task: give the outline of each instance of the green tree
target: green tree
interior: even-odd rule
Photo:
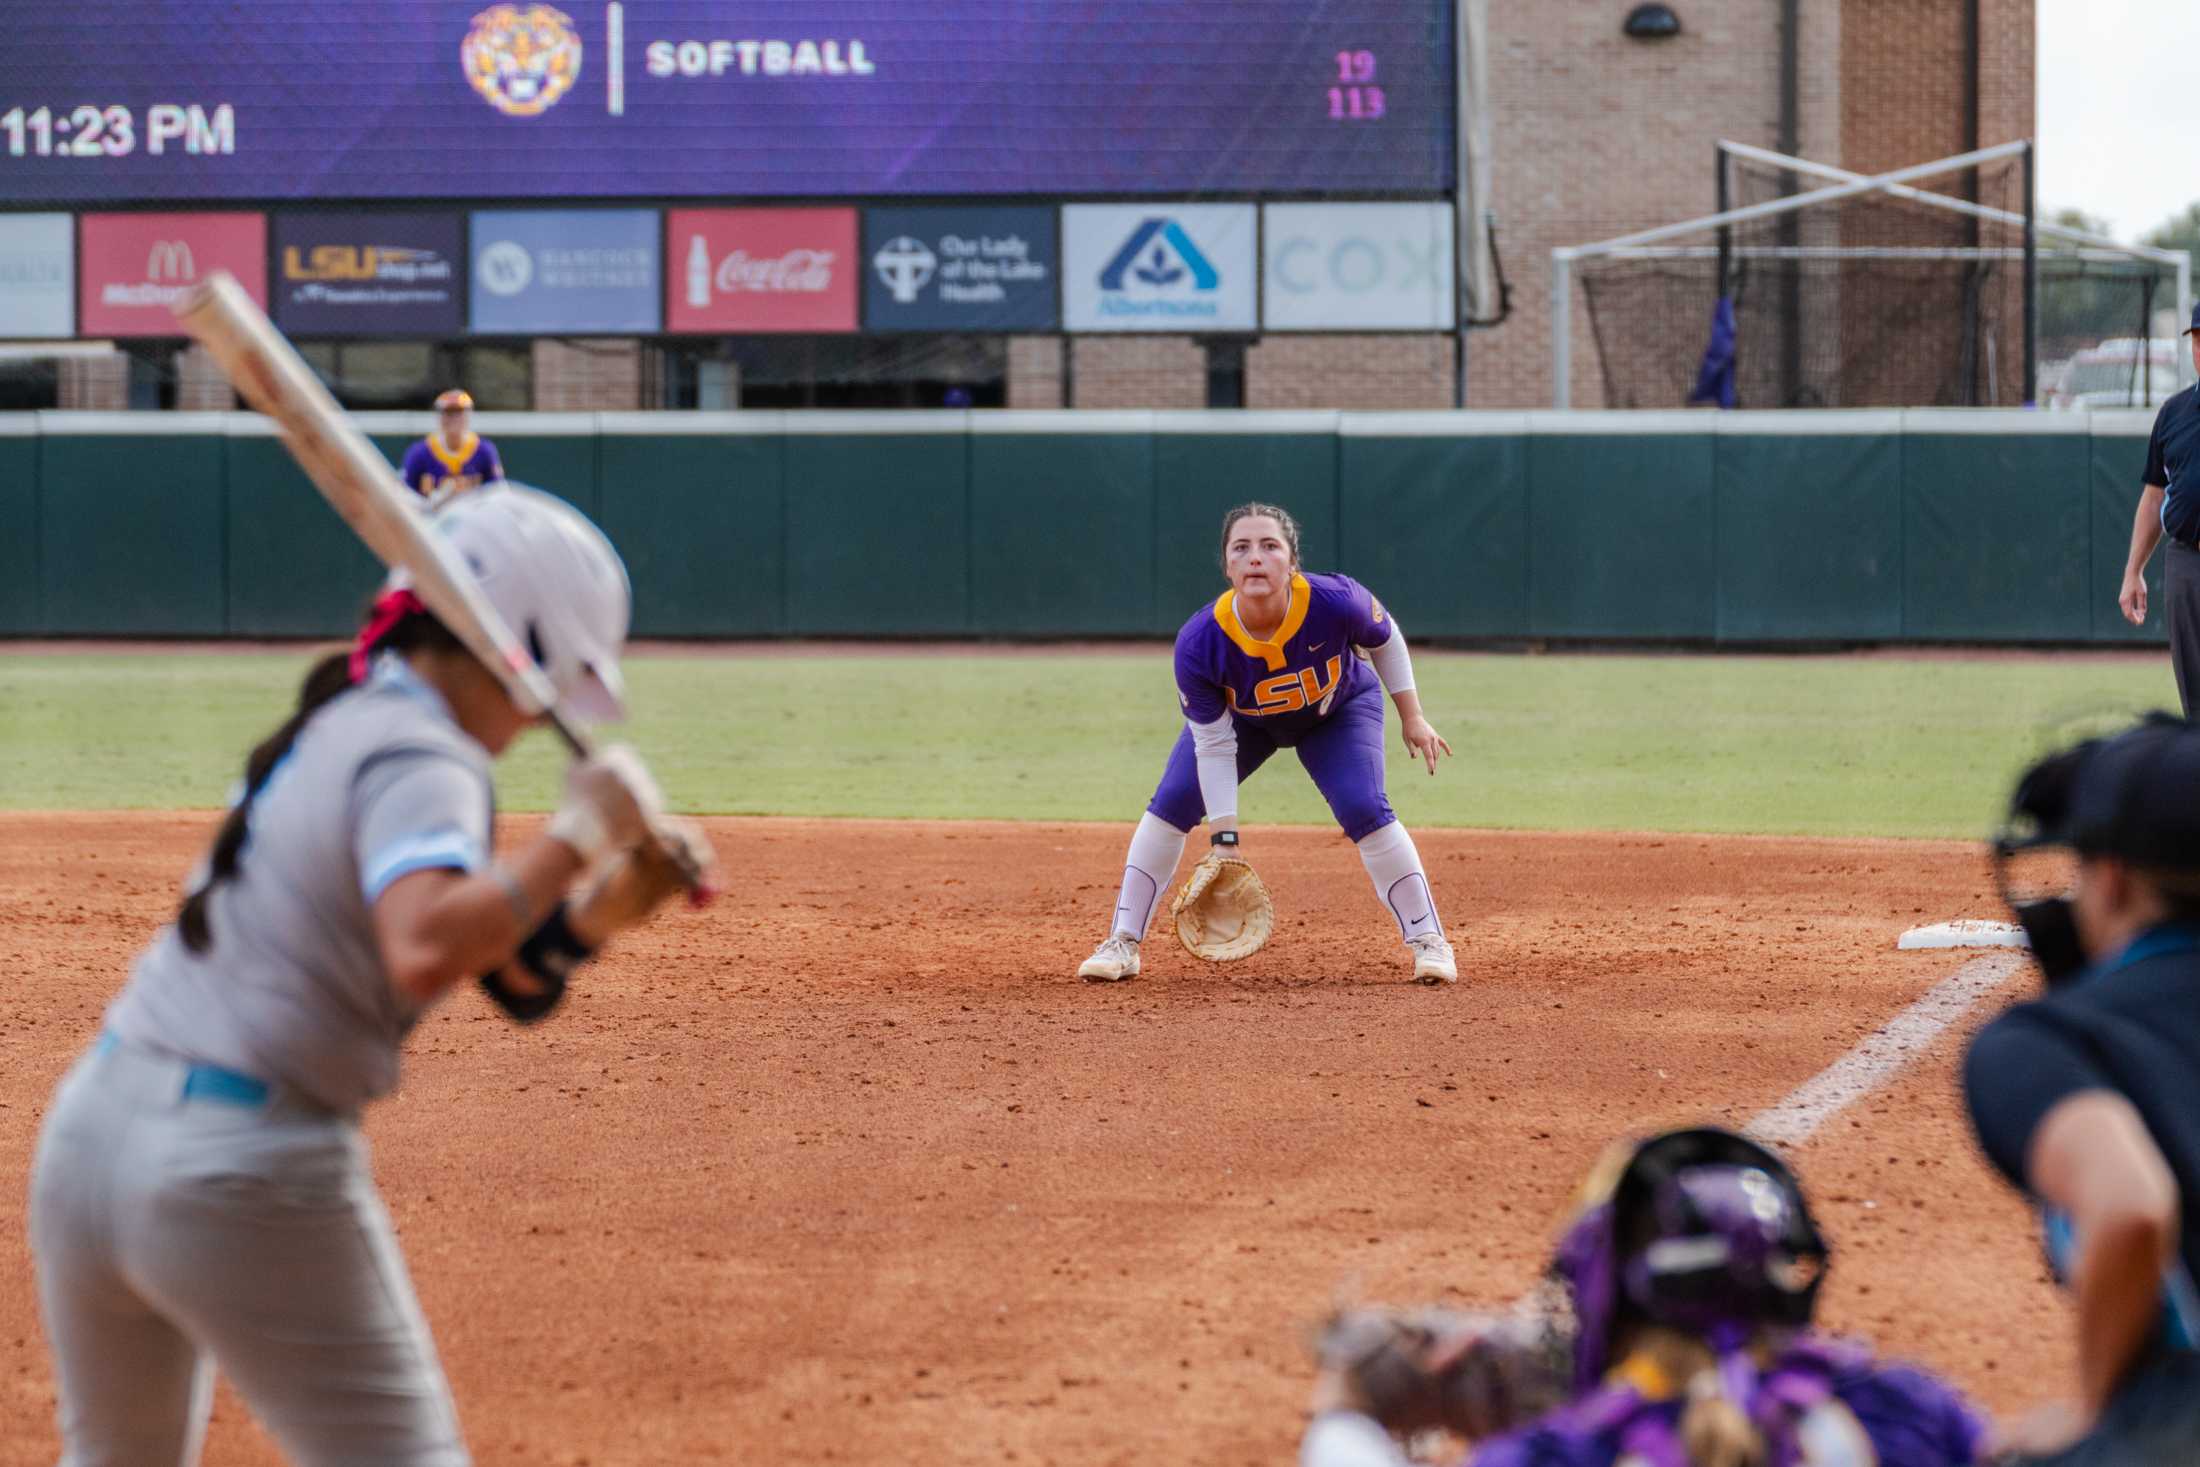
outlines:
[[[2052,362],[2111,337],[2128,337],[2139,334],[2146,301],[2143,261],[2128,266],[2066,262],[2044,253],[2038,290],[2040,349],[2043,358]],[[2049,213],[2050,222],[2107,237],[2111,233],[2105,221],[2067,207]],[[2157,287],[2154,305],[2172,304],[2173,289]]]
[[[2195,202],[2145,235],[2141,242],[2157,248],[2185,250],[2195,261],[2195,278],[2200,278],[2200,202]]]

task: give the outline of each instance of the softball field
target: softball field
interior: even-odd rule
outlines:
[[[1247,786],[1248,851],[1274,890],[1282,925],[1268,950],[1228,968],[1196,964],[1157,931],[1140,981],[1088,987],[1069,976],[1104,924],[1127,833],[1174,721],[1158,648],[1105,653],[730,653],[641,659],[636,737],[682,802],[712,814],[727,890],[711,909],[669,913],[590,968],[564,1013],[525,1033],[464,991],[422,1023],[399,1095],[369,1112],[377,1169],[481,1463],[1289,1462],[1310,1377],[1304,1333],[1335,1295],[1501,1307],[1532,1283],[1579,1174],[1612,1135],[1695,1118],[1744,1124],[1865,1046],[1877,1082],[1841,1108],[1813,1099],[1797,1161],[1835,1243],[1829,1322],[1947,1372],[1991,1407],[2015,1407],[2068,1368],[2068,1329],[2018,1201],[1975,1155],[1949,1079],[1963,1034],[2032,981],[2013,959],[1895,951],[1898,933],[1927,920],[1998,915],[1979,840],[2012,770],[2065,723],[2167,699],[2162,659],[1420,658],[1429,713],[1460,753],[1434,782],[1393,762],[1393,795],[1421,845],[1465,974],[1457,988],[1417,989],[1350,849],[1284,759]],[[14,648],[0,664],[0,902],[13,972],[0,1024],[0,1320],[0,1467],[53,1459],[52,1384],[21,1233],[26,1171],[43,1106],[200,850],[245,743],[279,717],[306,651],[126,656]],[[205,1459],[238,1464],[278,1460],[225,1387]],[[1981,1000],[1946,1027],[1884,1025],[1959,972]],[[509,804],[540,804],[551,762],[539,748],[514,769]]]

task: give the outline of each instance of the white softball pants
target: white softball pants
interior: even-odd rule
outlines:
[[[194,1467],[203,1440],[217,1362],[294,1463],[309,1467],[465,1467],[468,1462],[450,1395],[388,1217],[371,1183],[365,1143],[354,1122],[277,1095],[256,1105],[186,1094],[183,1062],[111,1045],[82,1058],[60,1085],[42,1130],[32,1177],[29,1227],[44,1319],[58,1373],[63,1467]]]

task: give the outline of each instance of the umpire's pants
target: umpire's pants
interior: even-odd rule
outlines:
[[[2185,717],[2194,717],[2200,696],[2200,550],[2173,540],[2166,544],[2163,583],[2164,608],[2173,666]]]
[[[2048,1457],[2011,1457],[2003,1459],[2002,1467],[2187,1467],[2200,1462],[2200,1354],[2181,1351],[2143,1368],[2117,1392],[2093,1431],[2075,1447]]]
[[[64,1467],[193,1467],[205,1430],[216,1361],[299,1467],[467,1467],[458,1421],[388,1217],[375,1194],[355,1122],[276,1095],[258,1106],[191,1097],[184,1064],[125,1046],[103,1045],[80,1061],[60,1086],[40,1139],[31,1186],[30,1235],[59,1387]]]

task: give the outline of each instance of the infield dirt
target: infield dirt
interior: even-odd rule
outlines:
[[[1347,843],[1332,831],[1263,830],[1248,846],[1280,906],[1277,940],[1243,964],[1201,966],[1157,933],[1137,982],[1092,987],[1068,976],[1106,926],[1127,826],[713,820],[727,891],[708,911],[670,911],[587,970],[566,1010],[536,1031],[515,1030],[470,991],[452,996],[415,1033],[400,1093],[368,1112],[378,1176],[482,1464],[1289,1462],[1310,1377],[1303,1332],[1348,1279],[1363,1298],[1501,1306],[1531,1283],[1582,1170],[1614,1134],[1705,1117],[1737,1125],[1821,1069],[1963,961],[1964,954],[1896,954],[1905,926],[1995,909],[1978,848],[1956,843],[1417,831],[1464,974],[1456,988],[1419,989]],[[1885,1089],[1832,1120],[1796,1158],[1837,1248],[1826,1319],[1950,1374],[1994,1408],[2016,1409],[2070,1381],[2066,1314],[2046,1281],[2025,1210],[1976,1157],[1951,1082],[1962,1033],[1946,1033]],[[0,1264],[0,1467],[53,1461],[52,1383],[22,1230],[27,1166],[52,1083],[90,1041],[134,951],[166,916],[213,823],[210,815],[0,814],[0,915],[11,949],[0,1039],[0,1233],[17,1241]],[[280,1460],[225,1386],[205,1460],[226,1465]]]

